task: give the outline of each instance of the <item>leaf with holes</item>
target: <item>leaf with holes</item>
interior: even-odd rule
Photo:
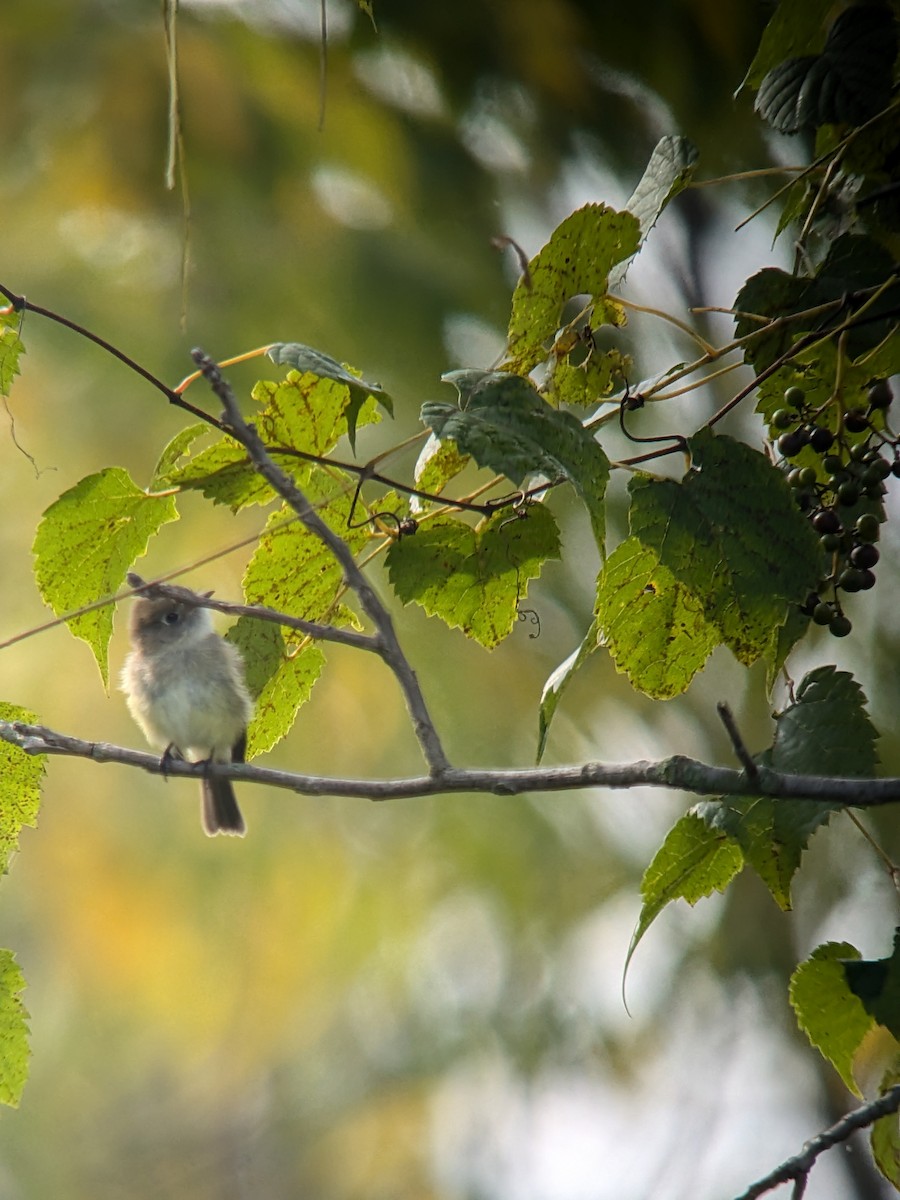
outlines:
[[[529,271],[519,282],[514,292],[508,334],[508,368],[525,376],[548,355],[548,342],[554,338],[561,321],[564,304],[573,297],[585,294],[598,303],[608,290],[610,272],[615,265],[631,257],[639,247],[640,223],[632,213],[617,211],[603,204],[589,204],[573,213],[558,226],[545,246],[529,263]]]
[[[450,628],[458,628],[485,647],[492,648],[510,633],[516,621],[518,603],[526,598],[529,580],[538,576],[545,560],[560,557],[559,531],[551,512],[542,504],[531,504],[522,510],[526,515],[520,518],[503,511],[481,522],[476,528],[445,516],[426,523],[415,535],[396,540],[386,554],[389,577],[397,595],[403,603],[416,602],[430,615],[440,617]]]

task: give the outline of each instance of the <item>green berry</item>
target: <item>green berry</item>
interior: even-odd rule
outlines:
[[[860,493],[858,485],[850,480],[839,485],[837,491],[838,500],[842,505],[851,506],[858,502]]]
[[[836,637],[846,637],[851,631],[852,627],[851,623],[847,617],[841,613],[834,616],[829,625],[830,632]]]
[[[841,537],[836,533],[825,533],[820,538],[820,544],[823,550],[827,553],[833,553],[840,549],[841,543]]]
[[[825,471],[831,475],[835,475],[843,470],[844,466],[842,458],[837,455],[826,455],[823,459],[823,467]]]
[[[806,401],[806,396],[804,391],[800,388],[796,386],[792,386],[785,389],[784,396],[785,403],[794,408],[799,409],[803,407]]]
[[[781,408],[774,412],[771,419],[771,425],[776,428],[784,430],[794,424],[797,415],[787,408]]]

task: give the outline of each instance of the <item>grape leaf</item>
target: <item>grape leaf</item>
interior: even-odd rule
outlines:
[[[45,759],[41,756],[31,755],[11,743],[0,739],[0,875],[7,872],[11,858],[18,848],[20,831],[24,826],[35,827],[40,804],[41,786],[45,772]],[[0,721],[36,724],[39,720],[36,714],[5,702],[0,702]]]
[[[563,693],[574,674],[593,651],[597,648],[599,629],[595,619],[591,625],[581,643],[548,677],[542,690],[539,708],[539,724],[536,762],[540,763],[545,749],[550,725]]]
[[[900,1191],[900,1123],[895,1112],[879,1119],[873,1124],[871,1132],[871,1145],[874,1159],[878,1168],[889,1182]],[[898,1056],[882,1077],[879,1090],[881,1096],[900,1083],[900,1056]]]
[[[0,395],[8,396],[14,380],[19,371],[19,359],[25,352],[25,347],[19,335],[21,323],[21,314],[0,312]]]
[[[798,49],[818,51],[824,46],[826,38],[825,23],[827,17],[833,8],[833,0],[781,0],[764,31],[756,54],[738,91],[748,87],[756,90],[768,72],[784,60],[785,56]]]
[[[492,648],[508,635],[515,623],[518,603],[526,597],[529,580],[538,576],[543,562],[560,554],[559,532],[550,510],[540,504],[532,504],[521,510],[528,515],[520,520],[502,511],[474,527],[446,516],[434,519],[412,536],[396,539],[387,552],[387,564],[390,580],[399,599],[405,604],[413,601],[421,605],[429,615],[439,616],[450,628],[459,628],[486,648]]]
[[[247,684],[254,698],[255,711],[248,730],[247,747],[247,760],[269,750],[288,733],[294,722],[298,710],[309,698],[313,687],[325,666],[325,655],[320,645],[311,641],[287,643],[282,628],[272,623],[241,617],[228,632],[227,638],[240,649],[246,665]]]
[[[28,1014],[21,1000],[21,994],[25,986],[24,977],[11,951],[4,949],[0,951],[0,1102],[13,1107],[18,1106],[27,1079],[29,1054],[28,1037]]]
[[[330,379],[346,386],[348,400],[344,412],[349,440],[355,453],[356,431],[361,410],[370,396],[375,399],[393,416],[393,402],[391,397],[381,385],[364,379],[354,369],[311,347],[298,343],[277,343],[268,347],[267,354],[276,364],[288,364],[301,373],[308,373],[322,379]]]
[[[595,610],[598,624],[617,670],[626,674],[634,687],[654,699],[667,699],[684,691],[720,639],[716,628],[705,619],[701,601],[662,564],[656,551],[645,547],[635,538],[629,538],[609,556],[599,578]]]
[[[852,1069],[853,1059],[863,1039],[873,1025],[873,1020],[849,988],[845,975],[845,966],[849,960],[860,959],[859,951],[850,944],[830,942],[817,947],[810,957],[796,968],[791,978],[789,996],[799,1024],[811,1043],[837,1070],[848,1090],[860,1097],[862,1093],[854,1078]]]
[[[654,550],[678,583],[700,601],[706,621],[717,628],[723,640],[742,663],[749,665],[768,650],[772,629],[784,622],[789,604],[802,602],[819,576],[821,553],[817,538],[795,504],[783,475],[764,455],[731,438],[702,431],[689,441],[693,465],[681,482],[636,476],[629,485],[632,497],[630,517],[631,534],[646,548]]]
[[[896,23],[889,8],[879,5],[858,5],[840,13],[832,25],[821,54],[786,59],[770,69],[760,83],[755,109],[777,131],[790,134],[827,124],[851,123],[857,125],[874,116],[889,103],[892,86],[892,69],[897,47]]]
[[[878,764],[874,746],[877,735],[865,711],[865,695],[850,674],[827,665],[809,672],[796,690],[795,701],[776,717],[776,730],[772,748],[756,758],[758,762],[784,773],[872,777]],[[768,797],[730,797],[701,803],[696,810],[713,829],[728,834],[741,848],[748,863],[756,870],[781,908],[791,908],[791,883],[812,834],[846,805],[841,801],[774,800]]]
[[[602,548],[605,532],[604,500],[610,465],[604,452],[588,430],[571,414],[553,409],[528,380],[505,372],[490,372],[468,378],[450,377],[459,389],[463,407],[430,401],[422,406],[422,419],[441,440],[453,439],[462,453],[471,455],[478,465],[507,476],[519,488],[529,476],[542,475],[550,480],[569,479],[586,505],[598,545]]]
[[[146,552],[149,540],[162,525],[178,518],[173,496],[149,495],[138,487],[123,468],[112,467],[87,477],[63,493],[45,512],[34,538],[35,576],[42,597],[58,617],[91,604],[118,591],[130,566]],[[86,641],[95,655],[104,685],[108,686],[108,648],[113,622],[113,606],[109,604],[66,618],[72,634]]]
[[[895,934],[892,956],[879,960],[846,961],[843,965],[848,987],[859,999],[865,1011],[881,1025],[888,1029],[895,1039],[900,1040],[900,927]]]
[[[742,868],[744,860],[740,848],[724,834],[711,829],[695,812],[689,812],[678,820],[668,833],[662,845],[645,871],[641,884],[642,908],[626,959],[625,968],[626,972],[637,946],[652,923],[667,904],[681,898],[692,905],[716,891],[723,892]]]
[[[637,218],[640,230],[639,245],[643,243],[667,204],[687,186],[693,174],[697,162],[698,154],[696,147],[690,140],[682,136],[666,135],[657,142],[644,173],[626,205],[626,210]],[[610,271],[609,287],[616,287],[623,281],[628,265],[621,263]]]
[[[508,333],[508,368],[525,376],[548,355],[546,345],[555,335],[560,323],[565,302],[574,296],[586,294],[599,304],[608,289],[608,276],[613,266],[632,256],[640,243],[639,220],[630,212],[618,212],[604,204],[589,204],[573,213],[559,225],[543,248],[530,262],[528,271],[518,283],[514,293]]]

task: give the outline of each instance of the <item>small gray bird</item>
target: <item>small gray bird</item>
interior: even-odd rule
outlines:
[[[245,683],[243,662],[238,650],[215,632],[209,610],[190,602],[151,596],[136,598],[130,616],[131,651],[122,669],[121,684],[131,713],[152,746],[163,750],[163,760],[177,757],[191,761],[244,762],[247,727],[254,708]],[[219,778],[202,779],[202,822],[207,835],[221,833],[243,836],[246,827],[230,780]],[[176,589],[189,601],[198,595],[186,588]],[[129,583],[136,588],[143,583],[140,577],[129,575]]]

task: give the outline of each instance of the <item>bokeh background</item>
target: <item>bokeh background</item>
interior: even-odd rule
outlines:
[[[193,786],[81,761],[51,761],[39,829],[27,832],[1,894],[0,944],[13,948],[27,976],[34,1063],[20,1110],[0,1113],[0,1197],[378,1200],[715,1200],[740,1191],[851,1102],[796,1031],[786,996],[786,974],[822,939],[850,939],[869,958],[887,955],[898,908],[887,870],[848,822],[816,835],[786,916],[752,877],[696,907],[667,910],[638,949],[622,1004],[622,974],[645,865],[687,800],[655,790],[500,799],[465,795],[376,805],[245,789],[246,841],[203,838]],[[316,0],[182,0],[178,29],[181,101],[190,202],[188,287],[183,293],[184,199],[164,186],[169,95],[161,6],[132,0],[34,0],[4,7],[0,47],[0,282],[102,334],[172,385],[188,373],[194,344],[220,359],[277,340],[304,341],[360,368],[394,394],[397,419],[359,435],[364,457],[417,431],[420,402],[450,395],[439,375],[458,366],[489,367],[501,351],[517,263],[490,240],[506,234],[534,254],[560,219],[586,200],[624,204],[660,135],[682,132],[699,145],[701,180],[805,158],[802,143],[767,137],[738,88],[771,7],[661,0],[615,5],[586,0],[458,0],[452,5],[380,0],[374,25],[350,0],[329,0],[324,128],[320,128],[320,9]],[[71,333],[29,314],[22,375],[0,420],[0,639],[47,619],[33,581],[30,547],[42,510],[83,475],[118,463],[142,485],[184,417],[129,370]],[[397,611],[398,628],[454,761],[477,766],[532,763],[541,684],[585,632],[598,562],[575,506],[556,498],[568,553],[531,591],[541,636],[525,623],[490,656],[416,610]],[[763,678],[718,651],[686,696],[663,706],[642,700],[599,654],[574,681],[553,727],[546,761],[623,760],[681,752],[730,763],[714,702],[728,699],[752,749],[769,741],[771,705]],[[666,213],[625,285],[629,297],[686,318],[689,305],[729,305],[747,274],[785,259],[768,214],[732,231],[781,181],[767,177],[688,191]],[[305,771],[371,777],[419,771],[419,758],[394,681],[379,664],[335,648],[312,700],[270,762]],[[57,627],[3,651],[2,698],[33,708],[48,725],[92,739],[141,745],[118,692],[105,693],[89,651]],[[813,639],[792,662],[795,674],[824,661],[855,671],[869,695],[886,769],[899,775],[896,535],[886,533],[878,588],[857,598],[852,639]],[[182,567],[253,534],[259,513],[232,517],[189,496],[140,565],[146,574]],[[636,319],[617,337],[635,361],[635,382],[691,354],[691,345],[656,318]],[[817,1199],[881,1196],[860,1142],[818,1165],[808,1194]],[[709,388],[666,406],[666,427],[688,434],[731,393]],[[246,546],[184,577],[237,599]],[[278,372],[254,363],[230,372],[239,392]],[[891,813],[868,822],[889,851],[900,852]],[[748,411],[731,428],[761,445],[763,429]],[[729,322],[700,317],[703,334],[726,340]],[[116,673],[126,650],[120,617],[111,653]],[[615,481],[612,536],[624,529]],[[638,432],[658,429],[659,415],[639,414]],[[390,465],[408,478],[415,450]]]

